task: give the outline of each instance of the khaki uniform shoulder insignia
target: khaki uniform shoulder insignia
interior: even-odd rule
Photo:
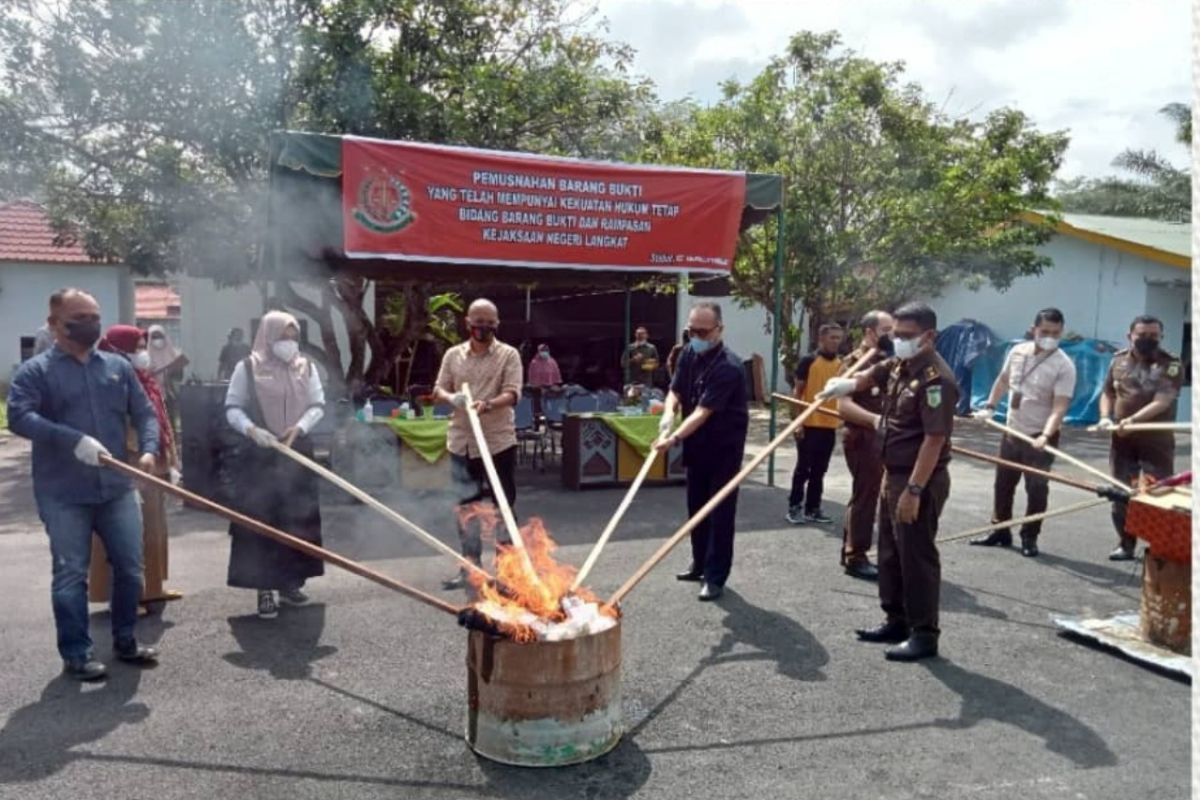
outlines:
[[[1169,363],[1166,369],[1166,374],[1171,378],[1179,377],[1181,370],[1181,362],[1174,360]]]
[[[940,379],[941,375],[936,366],[930,365],[925,368],[924,375],[926,382],[931,382]]]

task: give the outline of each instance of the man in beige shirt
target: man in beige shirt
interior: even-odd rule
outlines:
[[[517,444],[514,407],[520,396],[523,374],[519,351],[495,338],[499,323],[498,308],[488,299],[479,298],[469,306],[466,317],[469,340],[449,349],[444,355],[434,390],[435,400],[455,406],[448,428],[447,445],[451,460],[452,479],[459,496],[459,507],[479,501],[489,493],[484,488],[485,470],[466,410],[466,397],[462,390],[464,383],[469,386],[488,449],[492,456],[504,495],[515,509],[516,496],[515,475]],[[463,525],[460,520],[459,534],[463,554],[477,564],[482,562],[482,542],[476,525]],[[447,590],[465,587],[465,571],[442,583]],[[500,543],[507,543],[503,526],[499,526],[496,534]],[[496,487],[488,487],[494,500]]]
[[[1064,320],[1061,310],[1047,307],[1037,313],[1034,323],[1034,340],[1016,345],[1010,351],[983,408],[974,413],[977,418],[990,419],[1002,394],[1009,392],[1007,426],[1035,439],[1033,445],[1006,434],[1002,441],[999,454],[1001,458],[1045,471],[1050,469],[1055,458],[1043,448],[1057,445],[1062,422],[1070,405],[1076,384],[1076,370],[1072,360],[1057,348],[1064,329]],[[1038,514],[1047,509],[1049,488],[1048,479],[998,465],[995,476],[993,523],[1011,519],[1016,486],[1023,478],[1027,497],[1026,516]],[[1037,540],[1041,526],[1040,521],[1023,524],[1020,531],[1023,556],[1034,557],[1038,555]],[[970,540],[972,545],[1009,547],[1012,543],[1011,529],[1000,528],[985,536]]]

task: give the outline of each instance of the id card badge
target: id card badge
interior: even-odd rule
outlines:
[[[1022,400],[1023,394],[1018,391],[1014,391],[1012,395],[1010,406],[1012,410],[1019,410]]]

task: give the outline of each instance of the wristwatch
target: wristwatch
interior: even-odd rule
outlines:
[[[912,495],[919,497],[922,493],[924,487],[914,482],[909,482],[906,487],[906,492]]]
[[[492,409],[492,401],[489,399],[484,401],[484,411],[489,413]]]

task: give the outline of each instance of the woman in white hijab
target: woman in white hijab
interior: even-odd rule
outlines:
[[[178,388],[183,379],[184,369],[189,362],[188,358],[174,346],[162,325],[155,324],[147,327],[147,342],[150,361],[149,372],[163,390],[167,418],[171,425],[173,434],[177,440],[178,399]]]
[[[314,450],[308,435],[323,416],[324,394],[319,376],[312,362],[298,353],[299,326],[294,316],[275,310],[262,317],[250,356],[236,363],[226,397],[226,418],[232,428],[258,445],[236,458],[236,504],[241,512],[318,546],[322,541],[317,479],[314,473],[272,449],[271,443],[278,440],[311,458]],[[302,589],[307,578],[322,575],[324,563],[234,524],[229,527],[232,538],[227,584],[233,587],[256,589],[259,617],[275,618],[279,605],[302,605],[309,599]]]

